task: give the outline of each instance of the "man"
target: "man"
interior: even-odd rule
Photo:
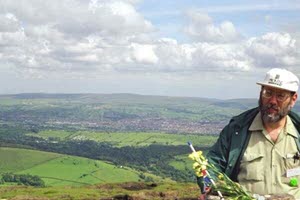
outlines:
[[[290,194],[297,198],[300,198],[300,163],[299,159],[300,143],[300,117],[290,110],[295,105],[299,83],[299,79],[291,72],[284,69],[274,68],[267,72],[264,81],[256,83],[261,86],[259,100],[259,107],[247,111],[237,116],[232,118],[228,125],[222,131],[217,141],[210,150],[207,155],[208,161],[213,164],[222,172],[226,173],[233,181],[237,181],[253,194],[258,194],[262,195],[269,194]],[[197,182],[202,189],[202,194],[199,199],[204,199],[206,194],[203,190],[203,181],[200,177]]]

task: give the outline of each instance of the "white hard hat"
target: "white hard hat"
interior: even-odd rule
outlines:
[[[267,86],[277,88],[294,92],[297,92],[298,90],[299,84],[299,80],[296,75],[286,69],[274,68],[267,72],[264,81],[260,82],[257,82],[258,85]]]

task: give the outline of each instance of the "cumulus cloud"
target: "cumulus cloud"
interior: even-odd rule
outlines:
[[[273,67],[283,67],[294,66],[299,64],[299,47],[297,48],[296,44],[296,40],[292,38],[290,34],[286,33],[268,33],[260,37],[250,38],[247,42],[246,47],[246,51],[253,59],[253,61],[257,67],[264,67],[268,68]]]
[[[18,30],[18,25],[19,27],[18,21],[14,14],[10,13],[5,13],[7,14],[1,13],[0,16],[0,25],[1,23],[0,30],[2,32],[14,32]]]
[[[194,59],[194,66],[203,70],[208,69],[214,71],[227,71],[231,72],[238,71],[247,71],[251,69],[252,65],[251,61],[245,53],[244,48],[238,45],[226,45],[216,44],[212,45],[212,44],[203,43],[198,45],[197,50],[193,55]]]
[[[210,16],[195,10],[187,12],[187,18],[188,22],[184,30],[193,40],[188,43],[180,43],[174,38],[160,38],[153,34],[157,29],[152,23],[144,18],[142,14],[137,11],[136,6],[139,1],[135,0],[120,0],[112,1],[106,0],[96,1],[70,0],[66,1],[56,0],[49,1],[35,0],[23,0],[17,1],[3,0],[0,9],[0,63],[12,65],[16,71],[24,72],[31,76],[41,77],[44,73],[45,77],[50,72],[68,75],[78,74],[82,77],[104,72],[175,73],[181,74],[188,73],[202,73],[206,71],[238,72],[249,71],[261,67],[289,67],[299,65],[299,49],[294,38],[287,33],[270,33],[248,39],[243,38],[239,33],[232,22],[226,20],[217,25]]]
[[[234,25],[229,21],[224,21],[219,25],[215,25],[211,17],[204,13],[194,10],[187,12],[187,17],[189,22],[188,26],[185,27],[185,32],[190,36],[197,41],[213,42],[224,43],[233,42],[239,40],[241,36],[240,35],[237,31]]]
[[[0,44],[2,47],[2,54],[0,62],[5,63],[9,63],[19,69],[31,71],[35,70],[44,71],[50,71],[55,69],[68,71],[82,69],[89,71],[89,69],[106,69],[116,64],[124,62],[128,60],[131,43],[136,37],[140,40],[150,33],[154,30],[153,26],[150,21],[145,20],[141,14],[137,12],[134,6],[138,1],[89,1],[72,0],[68,1],[55,0],[46,2],[39,0],[21,0],[17,2],[13,1],[2,1],[2,5],[0,9]],[[137,55],[138,49],[135,52],[137,62],[142,61],[149,62],[149,58],[142,58],[141,52]]]
[[[191,46],[189,45],[177,44],[179,43],[175,40],[170,38],[162,38],[157,41],[156,55],[157,54],[159,58],[159,62],[158,65],[160,66],[160,70],[164,72],[171,72],[178,71],[176,72],[185,71],[189,71],[190,67],[190,58],[189,51],[193,51]]]
[[[145,45],[137,44],[133,44],[131,45],[132,49],[132,58],[139,63],[149,64],[153,64],[157,63],[158,59],[158,58],[153,50],[153,45]]]

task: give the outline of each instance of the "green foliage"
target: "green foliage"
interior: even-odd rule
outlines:
[[[38,176],[35,176],[27,174],[17,174],[9,173],[5,173],[3,174],[2,175],[2,181],[5,182],[14,182],[19,184],[20,185],[25,185],[39,187],[44,187],[45,185],[44,181]]]

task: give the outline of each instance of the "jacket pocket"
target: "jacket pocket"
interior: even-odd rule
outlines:
[[[240,173],[239,177],[240,181],[244,179],[244,180],[251,181],[262,181],[263,179],[263,157],[265,157],[261,154],[244,154],[243,158],[240,165]]]
[[[290,169],[296,168],[300,167],[300,161],[299,159],[295,159],[291,157],[287,157],[289,158],[283,158],[284,160],[284,164],[285,170]],[[295,155],[293,154],[288,154],[291,155]]]
[[[291,178],[295,178],[299,179],[300,178],[300,174],[299,173],[293,174],[295,173],[288,173],[289,170],[298,169],[299,171],[300,165],[300,161],[298,159],[294,159],[292,156],[288,156],[283,158],[283,166],[282,170],[284,174],[283,174],[282,178],[282,182],[288,184],[290,183]],[[295,155],[293,154],[287,154],[290,155]]]

